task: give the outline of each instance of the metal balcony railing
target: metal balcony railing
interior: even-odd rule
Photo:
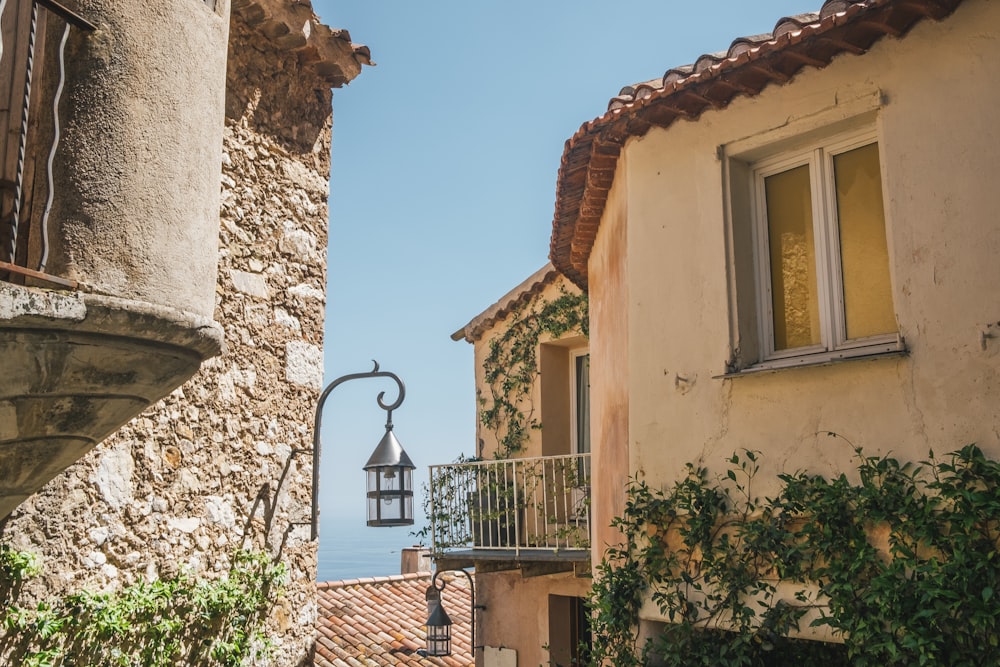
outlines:
[[[76,288],[76,282],[45,274],[49,253],[49,219],[55,194],[53,167],[61,131],[59,108],[66,81],[65,48],[72,28],[92,32],[96,26],[55,0],[0,0],[0,280],[23,282],[25,276],[68,288]],[[41,99],[49,86],[39,86],[46,53],[44,35],[46,27],[63,28],[57,54],[58,70],[51,99]],[[44,189],[34,176],[44,160],[45,182]],[[35,192],[44,193],[44,205],[37,196],[39,210],[31,211]],[[46,150],[41,145],[41,137],[52,138]]]
[[[429,494],[432,548],[438,554],[461,549],[533,551],[588,550],[590,545],[590,454],[469,462],[431,466]]]

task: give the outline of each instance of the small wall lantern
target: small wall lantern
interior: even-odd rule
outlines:
[[[368,378],[389,378],[395,382],[399,391],[397,399],[389,404],[384,402],[385,391],[377,395],[377,405],[387,412],[386,432],[365,466],[368,479],[368,526],[383,527],[410,525],[414,524],[412,471],[416,468],[393,434],[392,411],[400,406],[405,396],[405,386],[398,376],[391,372],[380,371],[378,362],[374,362],[373,371],[344,375],[334,380],[323,389],[318,400],[313,433],[313,467],[311,537],[314,541],[318,539],[319,517],[319,498],[322,412],[326,401],[333,389],[347,381]]]
[[[431,656],[451,656],[451,631],[452,621],[441,604],[440,597],[440,591],[433,586],[428,588],[426,597],[428,602],[429,616],[426,622],[426,655]]]
[[[390,409],[386,426],[386,432],[363,469],[367,470],[368,526],[386,527],[408,525],[414,525],[412,472],[415,466],[394,435]]]
[[[426,632],[425,652],[427,656],[451,656],[451,630],[452,622],[441,601],[441,593],[447,585],[443,579],[438,585],[438,576],[446,571],[437,569],[425,594],[429,615],[425,624]],[[485,610],[485,606],[475,604],[475,589],[472,577],[465,569],[447,570],[448,571],[461,573],[468,579],[470,590],[470,607],[471,645],[473,658],[477,649],[483,648],[476,645],[476,637],[477,611]]]

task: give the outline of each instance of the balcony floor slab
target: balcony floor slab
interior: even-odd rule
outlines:
[[[520,569],[528,571],[543,566],[551,565],[560,571],[578,571],[581,564],[590,564],[591,552],[585,549],[536,550],[526,549],[517,550],[511,549],[468,549],[449,551],[433,557],[436,567],[445,570],[475,567],[477,570],[494,571]]]

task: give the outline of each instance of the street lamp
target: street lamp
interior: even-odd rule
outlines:
[[[398,385],[398,398],[392,404],[386,404],[383,400],[385,392],[380,392],[377,397],[377,404],[387,412],[386,431],[364,468],[368,478],[368,525],[377,527],[410,525],[414,524],[412,473],[415,467],[393,433],[392,412],[402,404],[405,394],[405,385],[395,373],[380,371],[377,360],[372,371],[345,375],[334,380],[325,387],[319,397],[314,424],[313,447],[313,481],[311,539],[315,541],[318,537],[319,504],[318,497],[321,448],[321,429],[322,413],[325,402],[331,391],[344,382],[356,379],[386,377],[390,378]]]
[[[426,656],[447,656],[451,654],[451,631],[452,621],[441,604],[441,591],[444,587],[442,581],[442,589],[438,589],[433,585],[428,587],[425,595],[428,611],[428,618],[426,622]]]
[[[388,410],[386,432],[364,467],[367,472],[368,525],[384,527],[414,524],[412,473],[415,466],[396,438],[392,430],[391,410]]]
[[[474,659],[476,649],[483,648],[476,645],[475,637],[476,631],[476,612],[486,609],[484,605],[476,605],[474,583],[470,574],[464,569],[454,570],[436,570],[425,595],[428,607],[429,616],[425,624],[426,630],[425,653],[429,656],[446,656],[451,655],[451,631],[452,621],[442,605],[441,594],[447,585],[443,579],[438,586],[438,576],[444,572],[461,572],[469,581],[471,601],[470,605],[471,647]]]

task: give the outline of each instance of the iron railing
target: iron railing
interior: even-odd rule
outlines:
[[[590,454],[483,461],[469,461],[430,467],[429,493],[431,541],[435,554],[464,549],[536,551],[587,550],[590,545]]]
[[[53,166],[62,130],[59,109],[66,81],[65,48],[72,28],[91,32],[97,27],[56,0],[0,0],[0,137],[0,279],[9,280],[30,277],[65,287],[76,287],[76,282],[45,274],[50,248],[48,224],[55,195]],[[46,50],[41,47],[48,17],[54,17],[63,29],[57,52],[58,70],[55,87],[50,100],[43,100],[37,86]],[[34,199],[31,193],[43,191],[35,181],[34,174],[41,160],[45,160],[45,203],[39,212],[32,212],[29,207]],[[43,115],[34,121],[52,123],[43,131],[32,132],[33,116],[36,112]],[[43,135],[52,137],[48,150],[31,144]],[[51,104],[49,113],[41,112]]]

